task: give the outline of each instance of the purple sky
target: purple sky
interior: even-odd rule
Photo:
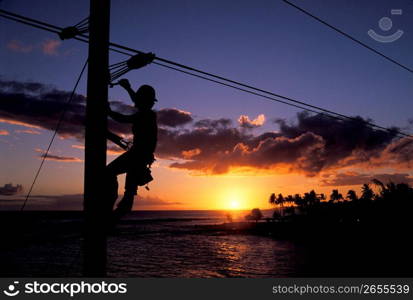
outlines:
[[[358,115],[371,118],[376,123],[385,126],[393,125],[413,131],[408,125],[413,116],[413,75],[354,43],[279,0],[258,1],[214,1],[116,0],[112,2],[111,41],[137,49],[153,52],[159,56],[246,83],[348,115]],[[279,117],[293,121],[298,110],[281,104],[275,103],[153,65],[141,70],[131,72],[126,75],[134,86],[144,83],[153,85],[157,91],[157,109],[172,107],[191,112],[196,118],[231,118],[235,120],[243,114],[254,118],[263,112],[268,120],[261,130],[277,130],[278,126],[270,121]],[[62,90],[71,90],[87,55],[87,46],[77,41],[66,41],[54,45],[57,36],[0,18],[0,80],[34,81],[53,85]],[[413,1],[407,0],[332,1],[322,0],[292,1],[378,50],[412,68],[413,64]],[[2,136],[0,146],[2,170],[0,185],[9,181],[28,184],[38,164],[33,149],[46,147],[51,133],[43,130],[40,135],[20,135]],[[82,0],[67,1],[59,0],[2,0],[0,8],[62,26],[70,26],[88,15],[88,1]],[[386,15],[394,21],[390,34],[401,28],[405,34],[397,41],[385,44],[374,41],[366,34],[370,28],[384,35],[377,22]],[[78,150],[70,148],[73,142],[60,140],[56,149],[68,155],[78,155]],[[110,89],[110,99],[128,102],[127,95],[119,88]],[[78,175],[80,164],[65,171],[77,178],[71,184],[78,186],[82,180]],[[50,187],[49,193],[65,193],[66,184],[59,187]],[[403,9],[402,16],[390,16],[390,9]],[[114,63],[124,59],[122,55],[112,54],[110,60]],[[1,124],[0,130],[14,131],[13,125]],[[57,166],[44,174],[45,178],[59,172]],[[84,79],[77,92],[84,94],[86,85]],[[23,173],[14,167],[23,163],[27,170]],[[69,188],[67,192],[74,192],[74,188]]]

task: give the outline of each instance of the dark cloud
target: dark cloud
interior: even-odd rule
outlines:
[[[35,127],[50,130],[54,130],[62,111],[67,107],[65,119],[60,129],[59,134],[64,137],[74,137],[79,139],[83,139],[83,130],[85,107],[85,97],[81,95],[75,94],[69,106],[66,103],[70,96],[70,92],[60,91],[49,86],[31,82],[27,83],[12,81],[0,81],[0,118],[13,124],[28,125],[28,127]]]
[[[324,174],[323,178],[321,181],[322,185],[327,186],[342,186],[361,185],[365,183],[370,183],[373,179],[377,179],[385,183],[391,182],[398,183],[413,183],[413,177],[406,173],[380,174],[364,174],[353,172],[347,172],[349,173],[328,174]]]
[[[34,93],[41,93],[47,90],[49,90],[52,88],[49,86],[41,83],[33,82],[26,82],[10,81],[6,81],[0,80],[0,88],[2,91],[9,92],[16,92],[23,93],[27,92]]]
[[[0,187],[0,195],[6,196],[10,196],[15,195],[22,192],[23,190],[23,189],[22,185],[17,184],[19,185],[14,186],[10,183],[11,184],[6,184],[2,187]]]
[[[157,116],[159,124],[166,126],[172,127],[181,126],[189,123],[193,121],[193,119],[190,112],[188,112],[181,110],[173,108],[165,108],[163,109],[162,109],[157,112]]]
[[[364,121],[372,121],[366,120],[360,117],[353,117],[358,121],[344,121],[333,119],[322,114],[312,115],[306,112],[297,113],[297,123],[290,125],[284,120],[277,120],[276,122],[280,127],[280,131],[283,136],[290,138],[295,137],[306,132],[311,132],[323,138],[325,142],[324,154],[325,166],[329,166],[335,164],[342,159],[351,156],[356,150],[364,154],[373,155],[378,153],[382,150],[394,139],[395,135],[383,131],[375,130],[370,127],[364,125]]]
[[[323,139],[311,133],[306,133],[298,137],[289,139],[284,137],[268,138],[259,142],[258,145],[250,147],[241,142],[236,144],[232,149],[226,150],[204,152],[204,148],[200,148],[198,156],[192,157],[191,161],[173,163],[171,167],[186,169],[196,169],[215,174],[227,173],[233,167],[247,167],[263,169],[267,169],[287,166],[290,170],[294,169],[303,171],[309,174],[316,172],[319,168],[320,161],[322,162]]]
[[[232,120],[227,118],[221,118],[219,119],[204,119],[197,121],[194,125],[195,128],[218,129],[222,129],[227,128],[232,125]]]
[[[182,202],[168,201],[162,199],[158,197],[149,196],[146,196],[142,197],[138,197],[138,198],[135,202],[134,208],[138,208],[144,206],[144,207],[159,206],[167,206],[176,205],[180,205],[184,204]]]
[[[67,195],[35,195],[31,196],[26,209],[31,210],[83,210],[83,194],[69,194]],[[138,209],[141,207],[162,207],[174,205],[181,205],[181,202],[168,201],[160,198],[147,196],[148,197],[139,197],[135,202],[135,208]],[[17,210],[21,208],[24,198],[21,197],[17,198],[0,198],[0,210]]]
[[[32,195],[27,203],[26,210],[83,210],[83,194],[70,194],[68,195]],[[1,199],[0,197],[1,206],[0,210],[19,210],[25,199],[21,197],[9,199]]]
[[[79,158],[70,156],[64,156],[56,155],[49,153],[48,153],[46,157],[45,151],[44,151],[40,149],[35,149],[36,152],[40,153],[39,156],[41,158],[45,158],[45,160],[55,161],[64,162],[81,162],[83,161]]]
[[[279,132],[266,132],[256,136],[232,126],[231,120],[225,119],[211,120],[207,119],[196,122],[191,130],[183,130],[179,131],[165,130],[160,132],[159,156],[179,160],[173,163],[172,167],[215,174],[228,172],[231,168],[246,167],[265,169],[279,169],[303,173],[309,176],[315,175],[322,170],[369,162],[373,162],[373,159],[379,160],[383,154],[391,152],[398,142],[394,141],[395,135],[373,129],[364,125],[366,120],[356,116],[356,121],[344,121],[330,118],[324,115],[311,115],[307,113],[298,113],[296,122],[289,124],[284,120],[277,120],[275,124],[279,125]],[[413,149],[404,147],[405,155],[401,156],[400,146],[395,152],[394,160],[400,162],[403,157],[406,162],[412,159]],[[197,155],[187,156],[188,150]]]
[[[234,168],[251,168],[278,171],[283,170],[303,173],[309,176],[313,176],[324,170],[336,169],[347,166],[362,164],[369,164],[373,166],[389,165],[402,168],[410,167],[413,157],[413,142],[407,139],[396,140],[394,134],[372,129],[364,124],[366,120],[355,116],[356,121],[345,121],[330,118],[322,114],[314,115],[307,113],[298,113],[295,123],[290,123],[285,120],[277,119],[274,130],[279,127],[278,131],[267,131],[258,135],[245,128],[257,127],[264,122],[264,116],[251,120],[245,116],[241,116],[236,125],[229,118],[193,120],[191,113],[180,110],[168,108],[159,110],[158,115],[160,127],[156,157],[175,160],[171,167],[211,174],[223,174]],[[60,91],[48,86],[37,83],[23,83],[11,81],[0,81],[0,119],[16,124],[24,124],[28,126],[53,130],[69,96],[68,92]],[[68,107],[66,117],[59,134],[64,137],[73,137],[83,141],[85,97],[81,95],[76,95]],[[112,131],[125,136],[131,134],[131,125],[122,124],[109,120],[109,126]],[[118,101],[112,101],[113,109],[125,113],[133,113],[133,107]],[[118,151],[113,147],[113,153]]]
[[[42,129],[54,130],[62,111],[66,109],[65,118],[59,130],[60,137],[73,137],[83,141],[84,135],[85,113],[86,98],[83,95],[75,94],[70,104],[66,104],[70,96],[70,92],[58,90],[49,85],[45,85],[37,82],[24,82],[0,80],[0,117],[1,121],[13,124]],[[192,121],[190,113],[176,109],[163,109],[158,112],[158,122],[160,126],[176,126],[183,125]],[[126,135],[131,133],[131,128],[130,124],[123,124],[115,122],[109,118],[108,125],[113,132]],[[133,107],[118,101],[111,101],[111,105],[114,110],[127,114],[131,114],[135,111]]]

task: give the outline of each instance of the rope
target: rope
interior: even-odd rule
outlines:
[[[57,123],[56,127],[53,134],[46,151],[45,152],[42,156],[42,160],[37,171],[33,181],[24,201],[21,207],[20,211],[23,211],[30,196],[34,186],[46,159],[52,145],[59,129],[62,123],[67,109],[72,100],[77,88],[80,81],[88,63],[88,59],[87,59],[84,64],[82,69],[78,77],[73,89],[67,102],[66,103],[64,108]]]

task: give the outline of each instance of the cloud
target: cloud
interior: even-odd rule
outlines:
[[[24,129],[20,130],[14,130],[14,132],[18,133],[22,133],[36,135],[40,135],[41,133],[40,131],[29,129]]]
[[[42,42],[40,46],[43,53],[47,55],[53,56],[57,56],[59,53],[58,54],[58,49],[61,44],[61,41],[54,39],[48,39],[43,42]]]
[[[260,135],[253,135],[232,126],[232,122],[227,119],[221,119],[215,120],[207,119],[196,122],[190,130],[160,130],[158,153],[159,157],[179,160],[171,164],[171,167],[201,172],[207,174],[222,174],[237,168],[251,168],[278,172],[282,171],[302,173],[308,176],[314,176],[323,170],[339,168],[360,163],[372,163],[382,155],[392,155],[394,161],[399,163],[404,159],[406,163],[412,161],[413,149],[404,147],[404,156],[401,146],[395,151],[389,150],[395,148],[399,142],[394,140],[395,136],[386,132],[378,131],[364,125],[365,120],[356,116],[357,122],[333,119],[323,115],[311,115],[307,113],[298,113],[296,122],[290,124],[283,120],[275,121],[279,128],[278,132],[266,132]],[[193,149],[199,149],[198,155],[188,158],[187,152]]]
[[[55,56],[59,55],[59,51],[58,51],[61,44],[61,41],[56,39],[49,39],[42,41],[44,42],[33,44],[28,44],[16,39],[13,39],[6,44],[6,47],[10,50],[14,52],[21,53],[30,53],[34,51],[35,50],[39,50],[44,54],[50,56]]]
[[[82,162],[82,160],[80,158],[68,156],[61,156],[52,154],[49,152],[46,157],[46,155],[45,151],[40,149],[35,149],[36,152],[40,153],[39,157],[41,158],[45,158],[45,160],[53,161],[66,162]]]
[[[84,197],[83,194],[69,194],[65,195],[32,195],[27,205],[27,210],[83,210],[83,201]],[[181,205],[184,203],[165,200],[155,196],[147,196],[145,197],[139,197],[135,200],[134,207],[137,209],[155,207],[161,208],[167,206]],[[0,210],[16,210],[20,208],[24,200],[22,197],[11,198],[7,197],[8,198],[0,198]]]
[[[138,208],[137,209],[142,206],[146,207],[153,206],[166,206],[181,205],[184,203],[174,201],[170,201],[164,200],[158,197],[154,196],[145,196],[143,197],[138,197],[134,204],[134,208]]]
[[[116,145],[112,144],[109,144],[107,148],[107,154],[110,155],[117,155],[121,154],[125,152],[126,151],[122,149]],[[71,147],[75,149],[83,150],[85,149],[84,145],[71,145]]]
[[[85,148],[85,146],[83,145],[71,145],[72,148],[77,149],[84,150]]]
[[[79,139],[83,138],[84,119],[85,109],[85,97],[76,93],[68,106],[67,101],[70,96],[69,92],[58,90],[50,86],[31,82],[26,83],[22,82],[0,80],[0,122],[36,129],[54,130],[63,110],[66,109],[65,119],[59,131],[60,137],[74,137]]]
[[[190,113],[174,108],[165,108],[158,111],[159,119],[158,144],[156,154],[158,158],[173,160],[171,167],[203,174],[222,174],[239,169],[260,170],[264,172],[293,172],[313,176],[327,170],[337,170],[344,167],[360,165],[373,167],[390,166],[398,169],[411,167],[413,156],[413,143],[406,138],[397,140],[394,134],[373,129],[364,125],[366,120],[360,117],[355,117],[356,121],[348,121],[333,119],[321,114],[298,113],[294,123],[278,118],[273,125],[275,130],[256,134],[244,127],[258,126],[264,122],[264,114],[251,121],[246,115],[239,119],[237,124],[227,118],[195,120]],[[38,83],[26,83],[0,80],[0,121],[50,130],[54,130],[57,121],[66,105],[69,93]],[[71,104],[67,106],[66,117],[59,132],[60,137],[74,138],[83,143],[85,116],[85,96],[76,94]],[[121,124],[109,119],[109,127],[111,131],[120,135],[130,135],[131,131],[130,124]],[[119,101],[111,101],[114,110],[132,113],[134,108]],[[115,146],[110,146],[111,154],[117,154],[123,151]]]
[[[29,200],[26,207],[26,210],[83,210],[83,194],[70,194],[68,195],[34,195],[30,196]],[[16,210],[20,209],[23,202],[25,198],[20,197],[16,198],[0,199],[1,205],[0,210]]]
[[[58,90],[49,85],[33,82],[24,82],[0,80],[0,122],[15,125],[38,129],[54,130],[62,111],[66,109],[65,118],[58,132],[62,138],[73,137],[83,141],[84,135],[85,113],[85,107],[86,99],[83,95],[75,94],[70,104],[66,104],[70,96],[70,92]],[[160,117],[157,123],[161,126],[178,126],[191,122],[192,118],[190,113],[176,109],[170,108],[159,110]],[[109,119],[108,126],[113,132],[122,135],[127,135],[131,133],[131,129],[129,124],[121,124]],[[134,108],[119,101],[111,101],[114,110],[130,114],[134,112]]]
[[[53,88],[49,85],[46,85],[41,83],[33,82],[28,82],[10,81],[0,80],[0,87],[3,92],[8,92],[13,93],[11,92],[24,93],[42,93],[51,89]]]
[[[159,110],[157,113],[157,118],[159,123],[165,126],[174,127],[181,126],[189,123],[193,121],[193,119],[190,112],[188,112],[174,108],[166,108]]]
[[[182,151],[182,155],[184,159],[190,159],[194,157],[195,156],[199,155],[201,152],[202,151],[198,148],[194,148],[196,149],[186,150],[188,151]]]
[[[0,187],[0,195],[7,196],[15,195],[23,191],[23,189],[22,185],[18,185],[14,186],[10,183],[11,184],[6,184],[2,187]]]
[[[383,173],[379,174],[365,174],[354,172],[345,172],[347,173],[329,174],[324,174],[321,181],[322,185],[327,186],[343,186],[360,185],[371,182],[373,179],[377,179],[385,183],[391,182],[398,183],[413,183],[413,177],[406,173],[399,173],[387,174]]]
[[[31,51],[35,48],[34,46],[29,44],[25,44],[22,42],[18,40],[10,40],[6,45],[7,48],[15,52],[22,53],[26,53],[33,52]]]
[[[10,134],[10,132],[6,130],[1,130],[0,128],[0,136],[3,136],[1,135],[5,136]]]
[[[241,127],[250,129],[262,126],[265,122],[266,119],[264,114],[261,114],[251,121],[247,115],[241,115],[238,120],[238,124],[239,123]]]
[[[3,123],[8,124],[21,126],[31,128],[35,128],[39,129],[42,127],[37,126],[27,123],[15,120],[7,119],[1,119],[0,117],[0,123]]]

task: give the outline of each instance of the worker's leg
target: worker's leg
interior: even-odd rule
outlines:
[[[134,198],[137,193],[138,183],[137,184],[138,176],[138,170],[134,169],[133,170],[129,170],[126,174],[125,186],[125,190],[124,195],[122,199],[119,203],[116,210],[117,211],[122,214],[126,214],[126,213],[131,211],[133,206]]]
[[[114,205],[118,197],[118,185],[117,176],[126,172],[129,160],[129,156],[128,151],[117,158],[109,164],[106,168],[106,180],[104,188],[106,189],[106,199],[108,206],[108,210],[112,211]]]

